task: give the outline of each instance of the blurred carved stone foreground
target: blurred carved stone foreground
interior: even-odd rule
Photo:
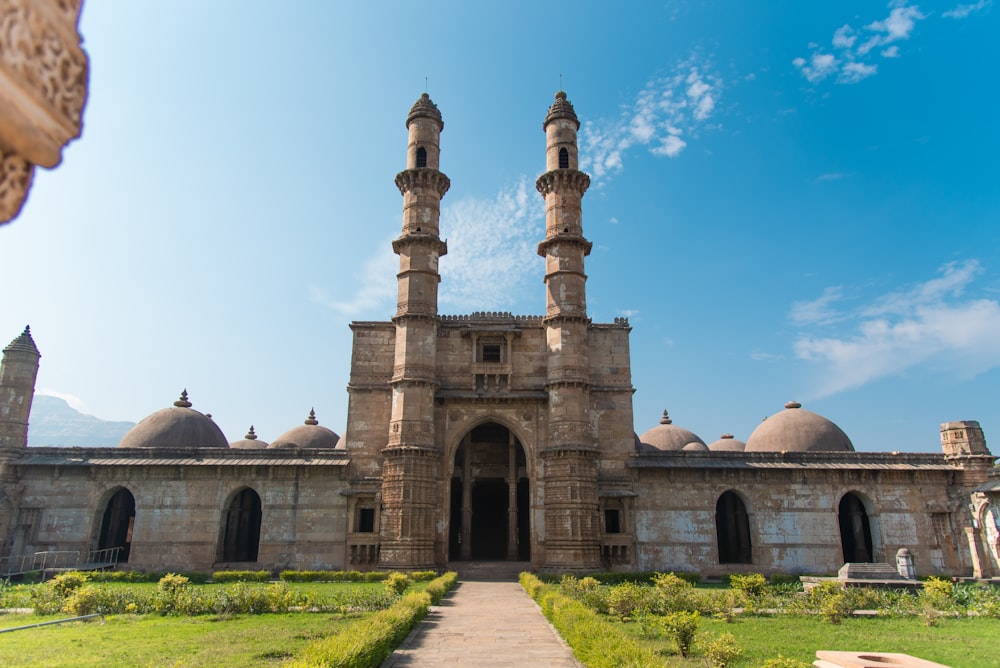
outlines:
[[[864,652],[832,651],[817,651],[817,660],[812,664],[817,668],[948,668],[948,666],[900,653]]]
[[[62,147],[81,133],[81,119],[87,91],[88,65],[77,27],[82,0],[0,0],[0,224],[8,222],[18,214],[26,198],[35,164],[50,168],[60,164]]]

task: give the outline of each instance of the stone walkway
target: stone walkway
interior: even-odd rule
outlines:
[[[436,606],[432,606],[427,615],[413,630],[396,651],[383,663],[381,668],[457,666],[477,666],[514,667],[534,666],[583,668],[519,584],[514,582],[462,581]]]

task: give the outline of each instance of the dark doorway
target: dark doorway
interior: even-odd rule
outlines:
[[[253,490],[246,487],[233,498],[225,515],[225,527],[223,540],[222,561],[227,562],[257,562],[261,523],[261,503],[259,495]]]
[[[524,450],[506,427],[492,422],[472,429],[456,452],[453,476],[451,482],[449,513],[449,558],[453,560],[530,560],[530,544],[529,486]],[[510,508],[513,500],[517,507]]]
[[[135,517],[135,502],[134,497],[126,488],[121,488],[109,500],[103,516],[98,544],[100,550],[122,547],[118,560],[122,564],[128,561]]]
[[[472,491],[472,529],[471,534],[473,559],[486,560],[503,560],[507,557],[508,537],[508,487],[505,481],[501,479],[475,480]]]
[[[727,491],[718,499],[716,509],[716,523],[719,559],[720,564],[752,564],[752,555],[748,516],[745,505],[740,497],[732,491]]]
[[[848,493],[842,499],[839,505],[839,521],[844,562],[867,563],[873,563],[874,559],[872,537],[869,518],[861,499],[853,493]]]

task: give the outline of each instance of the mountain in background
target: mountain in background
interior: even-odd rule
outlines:
[[[28,439],[28,446],[59,446],[110,447],[117,446],[127,431],[136,423],[107,421],[81,413],[70,406],[65,400],[53,396],[35,395],[29,420]]]

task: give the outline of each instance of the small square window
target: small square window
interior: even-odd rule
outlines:
[[[617,534],[621,533],[620,515],[620,511],[616,509],[607,509],[604,511],[605,523],[605,533],[610,534]]]
[[[502,361],[501,350],[501,345],[497,343],[486,343],[482,345],[481,361],[485,363],[498,363]]]
[[[375,512],[374,508],[359,508],[358,511],[357,532],[362,533],[370,533],[374,532],[374,528]]]

